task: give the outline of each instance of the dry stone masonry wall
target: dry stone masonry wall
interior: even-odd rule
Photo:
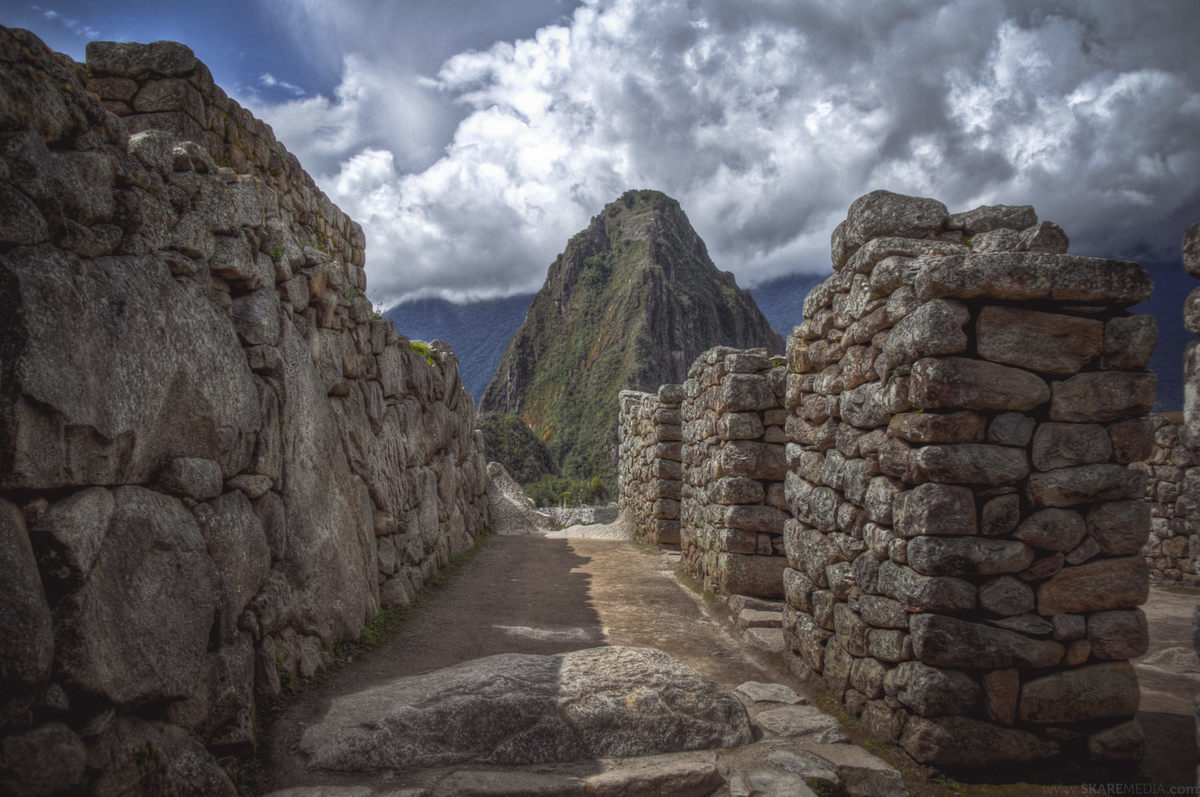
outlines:
[[[1183,426],[1178,415],[1157,414],[1150,417],[1154,428],[1154,444],[1149,457],[1135,466],[1148,473],[1146,500],[1150,505],[1151,519],[1151,534],[1143,551],[1146,557],[1152,578],[1168,582],[1194,581],[1197,573],[1196,564],[1200,554],[1200,463],[1196,454],[1184,444],[1182,438]]]
[[[937,201],[876,192],[858,199],[832,237],[835,274],[807,297],[804,323],[789,337],[789,473],[786,487],[789,506],[786,636],[806,669],[818,674],[875,736],[900,743],[918,761],[946,767],[1044,759],[1062,753],[1104,759],[1140,756],[1137,681],[1127,660],[1146,651],[1148,626],[1138,606],[1148,595],[1147,567],[1140,553],[1150,527],[1144,474],[1128,465],[1149,455],[1155,378],[1145,370],[1157,337],[1153,318],[1126,312],[1150,294],[1149,274],[1137,264],[1066,255],[1066,235],[1026,207],[985,207],[953,216]]]
[[[682,387],[676,385],[663,385],[656,394],[622,390],[619,396],[620,406],[619,429],[619,471],[622,475],[620,494],[621,511],[633,526],[637,535],[655,545],[678,546],[680,542],[680,515],[682,492],[682,430],[679,406],[683,397]]]
[[[834,275],[809,293],[803,323],[789,336],[781,413],[762,396],[763,444],[776,441],[766,430],[783,420],[786,457],[779,470],[755,472],[764,482],[763,508],[778,508],[776,482],[782,473],[785,512],[746,525],[739,544],[773,554],[780,517],[785,561],[779,585],[787,604],[783,628],[797,674],[821,678],[873,735],[902,745],[916,760],[945,768],[1029,761],[1064,756],[1102,760],[1136,758],[1145,744],[1135,721],[1139,688],[1128,660],[1145,652],[1148,570],[1141,552],[1151,528],[1146,472],[1130,466],[1152,455],[1154,428],[1146,416],[1154,401],[1155,377],[1145,370],[1157,337],[1153,318],[1127,312],[1152,289],[1147,272],[1137,264],[1067,255],[1067,237],[1057,225],[1038,220],[1032,207],[991,206],[952,216],[941,203],[878,191],[858,199],[832,236]],[[720,547],[694,544],[736,527],[706,497],[724,489],[722,457],[733,442],[720,437],[721,402],[703,397],[755,356],[726,351],[696,360],[684,405],[683,542],[699,563]],[[722,589],[720,565],[697,570],[709,586]],[[622,474],[623,491],[636,474]]]
[[[680,409],[683,423],[683,494],[680,530],[684,568],[707,589],[727,595],[740,594],[764,597],[782,597],[783,527],[788,515],[783,491],[785,434],[783,426],[786,414],[782,404],[786,375],[783,358],[771,357],[765,348],[742,351],[719,347],[703,352],[693,363],[683,386],[685,397]]]
[[[273,694],[294,677],[311,675],[328,662],[331,645],[356,638],[383,604],[402,604],[454,553],[466,549],[487,522],[486,471],[470,398],[460,385],[455,356],[443,348],[419,355],[388,321],[374,319],[364,289],[362,230],[323,196],[266,127],[226,97],[182,44],[90,44],[86,67],[51,52],[28,32],[0,29],[0,583],[0,792],[120,792],[133,785],[153,793],[233,793],[232,782],[213,757],[248,750],[254,743],[254,693]]]

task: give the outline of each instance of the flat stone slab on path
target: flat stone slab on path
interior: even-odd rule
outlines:
[[[734,696],[666,653],[655,649],[613,646],[549,655],[510,653],[489,656],[420,675],[400,677],[381,685],[335,698],[325,717],[305,730],[299,742],[311,768],[340,771],[402,770],[470,763],[514,765],[567,762],[608,757],[629,757],[742,745],[754,738],[746,710]]]

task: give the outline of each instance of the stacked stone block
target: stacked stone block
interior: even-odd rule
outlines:
[[[786,413],[782,406],[786,372],[781,358],[771,357],[766,349],[738,350],[719,346],[701,354],[692,365],[683,388],[685,396],[680,410],[683,423],[683,477],[681,540],[684,567],[710,591],[765,597],[782,597],[783,543],[782,536],[788,512],[783,490]]]
[[[834,274],[806,298],[804,321],[788,339],[786,500],[794,516],[785,524],[785,633],[798,673],[821,677],[872,734],[900,744],[919,762],[947,767],[1028,761],[1064,754],[1102,759],[1136,758],[1144,742],[1135,721],[1139,689],[1129,660],[1147,647],[1147,622],[1137,606],[1147,598],[1148,570],[1140,552],[1151,526],[1143,473],[1128,467],[1149,452],[1155,378],[1145,370],[1156,339],[1153,318],[1128,314],[1152,289],[1146,270],[1132,263],[1066,255],[1066,234],[1025,207],[994,206],[951,216],[940,202],[877,191],[858,199],[832,236]]]
[[[682,455],[680,405],[683,395],[679,385],[662,385],[656,394],[622,390],[619,397],[620,407],[619,489],[621,510],[632,524],[638,536],[657,546],[678,546],[680,542],[680,502],[682,495]]]
[[[1200,555],[1200,463],[1196,454],[1183,443],[1181,417],[1177,414],[1155,414],[1151,419],[1154,429],[1154,443],[1148,458],[1136,466],[1146,472],[1148,477],[1146,500],[1150,504],[1151,534],[1143,550],[1153,579],[1177,582],[1195,579],[1197,559]]]
[[[323,196],[261,125],[226,101],[187,48],[171,43],[90,46],[88,69],[52,52],[28,32],[0,29],[0,350],[0,695],[0,791],[7,793],[109,793],[137,786],[154,793],[233,794],[233,785],[214,757],[248,751],[254,744],[254,699],[325,667],[334,644],[356,638],[382,604],[403,604],[453,553],[467,549],[487,522],[486,461],[454,355],[436,345],[428,362],[362,297],[362,231]],[[96,93],[126,92],[131,106],[103,105]],[[217,147],[216,129],[223,145],[245,147],[244,158]]]

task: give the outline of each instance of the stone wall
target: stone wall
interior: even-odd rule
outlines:
[[[783,527],[788,516],[783,487],[786,412],[782,408],[786,371],[783,358],[771,357],[766,349],[741,351],[718,346],[703,353],[693,362],[683,387],[685,398],[680,408],[683,425],[683,483],[680,533],[684,568],[708,590],[728,595],[739,594],[763,597],[782,597]]]
[[[1137,757],[1144,742],[1134,721],[1139,689],[1129,660],[1147,649],[1147,622],[1138,607],[1148,596],[1147,566],[1140,553],[1150,526],[1144,474],[1127,466],[1148,454],[1155,377],[1145,370],[1156,340],[1155,320],[1125,310],[1151,293],[1149,274],[1137,264],[1067,255],[1064,232],[1026,207],[994,206],[951,216],[939,201],[874,192],[857,200],[833,235],[834,275],[808,295],[803,323],[789,337],[789,465],[786,492],[795,519],[788,522],[785,632],[803,670],[819,675],[874,736],[899,743],[919,762],[948,767],[1043,759],[1062,753],[1104,759]]]
[[[1066,757],[1121,760],[1139,757],[1144,742],[1135,721],[1139,687],[1128,660],[1146,650],[1148,626],[1138,606],[1148,597],[1148,568],[1141,553],[1151,527],[1145,473],[1129,466],[1151,455],[1155,429],[1146,417],[1154,399],[1155,377],[1145,370],[1157,338],[1154,319],[1127,312],[1151,293],[1150,276],[1138,264],[1067,255],[1066,233],[1027,207],[993,206],[951,216],[941,203],[878,191],[858,199],[832,237],[834,275],[809,293],[803,320],[788,339],[786,389],[762,392],[763,431],[784,421],[786,462],[765,477],[764,507],[778,506],[777,478],[784,475],[782,592],[786,600],[784,631],[797,675],[821,678],[873,735],[900,744],[918,761],[946,768]],[[721,437],[720,380],[744,371],[773,374],[765,360],[725,351],[696,361],[684,404],[684,487],[682,538],[691,565],[711,588],[721,589],[720,567],[703,564],[732,550],[703,540],[735,538],[728,508],[715,495],[753,456],[724,457],[742,445]],[[737,544],[747,553],[776,553],[777,514],[742,525]],[[782,397],[783,414],[768,400],[768,392]]]
[[[450,351],[436,347],[426,360],[364,298],[363,231],[325,198],[263,125],[225,97],[185,46],[174,44],[89,46],[87,67],[50,52],[29,32],[0,29],[0,577],[0,792],[119,792],[135,783],[152,793],[233,793],[232,783],[214,757],[248,751],[254,743],[254,698],[326,665],[333,644],[355,638],[383,604],[402,604],[454,553],[466,549],[487,522],[486,471],[471,404]]]
[[[622,512],[633,526],[638,536],[656,545],[678,546],[680,542],[679,521],[682,492],[682,433],[679,406],[683,396],[682,388],[676,385],[663,385],[656,394],[622,390],[619,396],[620,406],[619,429],[619,502]]]
[[[1165,581],[1194,581],[1197,571],[1196,565],[1200,552],[1200,458],[1185,445],[1181,439],[1183,428],[1180,414],[1157,414],[1150,417],[1154,430],[1154,444],[1148,459],[1136,465],[1148,475],[1146,498],[1151,508],[1151,534],[1143,550],[1152,578]]]

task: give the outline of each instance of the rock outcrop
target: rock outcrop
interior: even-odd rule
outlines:
[[[189,49],[176,43],[89,45],[87,66],[51,52],[29,32],[0,29],[0,580],[5,586],[0,603],[0,790],[22,793],[120,791],[136,783],[149,792],[232,793],[233,786],[210,752],[237,753],[254,745],[254,697],[322,668],[334,643],[355,639],[383,604],[404,603],[452,554],[467,549],[487,522],[485,461],[453,354],[435,347],[429,363],[386,321],[374,318],[365,290],[363,231],[324,196],[266,126],[226,97]]]
[[[548,444],[563,475],[575,478],[600,476],[613,483],[617,456],[617,396],[622,389],[650,390],[665,382],[681,382],[694,356],[711,346],[764,347],[781,353],[782,342],[745,291],[738,289],[731,273],[718,271],[676,201],[656,191],[629,191],[594,218],[588,228],[570,239],[565,252],[555,260],[520,329],[512,339],[496,375],[482,397],[480,408],[518,415]]]
[[[749,718],[741,702],[692,669],[659,650],[615,646],[588,649],[550,656],[514,653],[493,655],[422,675],[404,677],[366,691],[335,698],[325,719],[305,730],[299,748],[309,756],[309,768],[347,771],[398,770],[466,763],[519,765],[650,755],[746,744],[753,739]]]

